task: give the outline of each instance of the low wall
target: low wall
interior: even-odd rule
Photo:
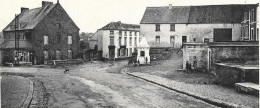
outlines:
[[[217,80],[216,82],[224,86],[233,87],[235,86],[235,83],[244,82],[252,82],[258,84],[259,84],[259,67],[255,65],[240,65],[236,64],[215,63],[212,67],[212,72],[213,70],[216,74]],[[244,75],[242,74],[245,73]]]
[[[55,60],[45,61],[45,63],[43,64],[50,65],[64,65],[77,64],[81,64],[85,62],[81,59],[69,59],[67,60]]]
[[[151,47],[150,50],[150,54],[149,52],[150,58],[151,61],[162,60],[167,60],[165,59],[169,58],[169,56],[173,53],[171,53],[173,49],[172,49],[169,47],[161,47],[157,48]]]

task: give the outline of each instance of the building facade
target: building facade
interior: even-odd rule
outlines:
[[[243,13],[244,15],[241,23],[242,25],[242,31],[241,40],[244,41],[259,41],[259,16],[260,18],[259,13],[259,3],[253,6],[249,7],[243,11],[245,13]]]
[[[194,6],[174,6],[171,5],[163,7],[147,7],[142,19],[140,23],[140,29],[141,35],[146,37],[148,42],[150,46],[158,46],[156,47],[164,46],[176,48],[180,48],[183,42],[223,42],[236,41],[240,41],[241,35],[241,23],[243,16],[242,11],[250,7],[252,7],[255,5],[216,5]]]
[[[103,27],[96,32],[97,37],[98,41],[97,43],[98,45],[98,50],[102,50],[102,57],[109,60],[113,60],[126,58],[131,56],[132,54],[136,49],[136,47],[139,43],[140,37],[139,38],[140,27],[139,25],[129,24],[124,24],[119,21],[117,22],[112,22]]]
[[[42,1],[42,7],[36,8],[35,9],[21,8],[21,13],[8,25],[3,30],[5,42],[0,45],[0,47],[4,52],[3,56],[4,62],[9,62],[13,63],[15,59],[25,62],[31,62],[34,64],[42,64],[46,61],[51,60],[55,60],[72,59],[77,58],[78,54],[79,46],[79,29],[66,12],[60,4],[59,2],[55,4],[51,2]],[[14,41],[18,39],[20,41]],[[19,52],[18,50],[17,46],[19,48]],[[15,25],[17,25],[15,29]]]

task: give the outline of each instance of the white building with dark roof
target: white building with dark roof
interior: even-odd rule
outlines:
[[[119,21],[117,22],[112,22],[103,27],[96,32],[95,35],[97,35],[97,40],[98,40],[97,44],[98,46],[98,50],[103,50],[102,57],[109,60],[123,59],[124,58],[131,57],[131,56],[139,42],[139,37],[140,27],[139,25],[129,24],[124,24]]]
[[[159,48],[163,47],[163,48],[167,47],[180,48],[183,42],[218,42],[241,41],[241,23],[244,14],[243,11],[244,10],[255,6],[255,4],[251,4],[241,5],[237,4],[235,5],[216,5],[194,6],[172,6],[172,5],[161,7],[147,7],[145,12],[140,23],[140,35],[145,36],[151,48]]]

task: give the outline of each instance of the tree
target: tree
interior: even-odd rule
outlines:
[[[3,39],[4,38],[3,33],[4,32],[0,32],[0,39]]]

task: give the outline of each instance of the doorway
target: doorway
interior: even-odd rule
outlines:
[[[232,41],[232,29],[214,29],[213,40],[215,42],[228,42]]]
[[[187,36],[182,36],[182,43],[188,42],[187,41]]]

